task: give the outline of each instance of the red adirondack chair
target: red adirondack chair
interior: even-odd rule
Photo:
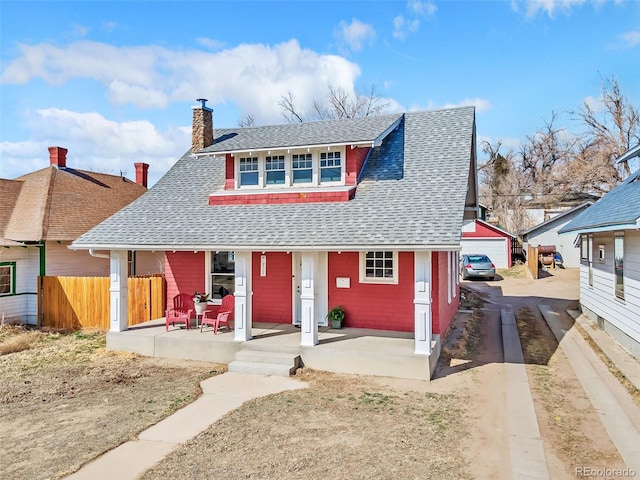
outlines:
[[[206,311],[204,312],[200,330],[202,333],[203,326],[206,324],[213,326],[213,333],[217,335],[217,331],[221,325],[224,325],[229,331],[230,329],[229,321],[232,320],[234,306],[235,304],[235,297],[231,294],[227,294],[222,300],[221,306],[216,315],[213,311]]]
[[[191,295],[182,293],[177,295],[173,298],[173,307],[166,310],[166,332],[170,324],[174,325],[182,323],[186,324],[186,329],[189,329],[191,317],[193,312]]]

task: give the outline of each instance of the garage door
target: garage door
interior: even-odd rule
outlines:
[[[507,248],[508,242],[504,239],[482,239],[475,238],[471,239],[461,239],[461,254],[484,254],[488,256],[497,268],[508,268],[508,253]]]

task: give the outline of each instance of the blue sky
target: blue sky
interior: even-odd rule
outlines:
[[[292,91],[301,109],[308,108],[314,98],[323,99],[329,83],[349,90],[375,88],[390,106],[388,112],[431,109],[472,104],[476,106],[478,142],[500,140],[508,148],[518,149],[519,143],[544,125],[554,111],[560,113],[559,124],[578,134],[578,124],[562,112],[580,109],[585,101],[597,107],[603,77],[614,77],[634,106],[640,105],[640,2],[635,0],[401,1],[163,1],[125,2],[55,1],[37,2],[0,0],[0,178],[12,178],[48,166],[48,145],[67,147],[69,167],[134,177],[133,162],[149,162],[150,185],[156,182],[190,146],[191,110],[196,98],[205,97],[214,111],[214,127],[235,127],[242,116],[251,113],[259,124],[284,123],[278,99]]]

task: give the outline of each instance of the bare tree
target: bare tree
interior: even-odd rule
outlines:
[[[320,120],[344,118],[355,118],[377,116],[385,113],[390,103],[382,103],[382,98],[378,95],[375,86],[371,86],[365,93],[356,92],[352,93],[343,88],[328,84],[328,94],[325,100],[314,99],[311,106],[312,112],[310,117],[315,120]],[[279,102],[283,115],[290,123],[307,121],[296,102],[293,93],[289,91],[286,95],[282,96]]]
[[[248,127],[252,127],[256,126],[255,117],[251,114],[247,114],[238,120],[238,126],[243,128]]]
[[[492,216],[502,228],[512,233],[518,234],[532,226],[534,222],[527,211],[524,193],[526,186],[526,180],[522,171],[517,168],[514,154],[510,151],[503,155],[500,151],[502,143],[498,141],[494,144],[483,142],[482,149],[487,156],[487,161],[479,167],[480,177],[480,197],[491,206]]]
[[[604,182],[600,185],[594,185],[597,189],[606,191],[611,189],[631,173],[631,168],[626,162],[616,166],[614,162],[621,155],[640,142],[640,112],[623,93],[615,77],[602,78],[601,93],[602,110],[594,108],[592,104],[585,101],[581,111],[571,113],[579,119],[587,128],[578,164],[573,173],[578,174],[583,171],[586,175],[585,186],[598,180],[598,170],[603,168],[607,170],[599,181]]]
[[[567,164],[572,161],[577,139],[564,128],[556,128],[557,114],[553,111],[549,122],[545,121],[545,127],[531,136],[527,136],[527,142],[523,144],[519,153],[519,158],[522,172],[525,176],[527,188],[536,195],[544,195],[552,193],[563,184],[563,179],[558,177],[558,171],[557,167]]]

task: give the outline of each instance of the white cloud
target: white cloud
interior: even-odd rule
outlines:
[[[358,51],[362,49],[365,43],[370,42],[375,38],[376,32],[372,26],[364,23],[359,20],[354,18],[350,24],[344,21],[340,22],[339,27],[334,34],[334,36],[348,45],[351,50]]]
[[[155,183],[186,150],[185,145],[189,145],[191,132],[189,127],[169,129],[161,132],[147,120],[120,122],[111,121],[96,112],[82,113],[53,108],[39,110],[29,117],[28,128],[37,134],[37,139],[24,142],[1,142],[0,153],[3,159],[2,176],[6,177],[9,171],[11,178],[49,166],[47,146],[57,145],[68,149],[67,165],[72,168],[116,174],[124,171],[129,178],[135,178],[134,162],[145,162],[150,164],[149,175],[149,184]]]
[[[150,88],[129,85],[119,80],[114,80],[108,86],[108,95],[113,104],[120,105],[130,103],[141,109],[163,108],[168,105],[168,97],[164,92]]]
[[[475,106],[477,114],[479,113],[490,110],[492,106],[490,102],[487,100],[479,98],[468,98],[464,99],[457,103],[448,103],[444,105],[439,106],[438,108],[452,108],[470,106]]]
[[[245,44],[218,52],[208,52],[200,50],[172,50],[155,46],[118,47],[102,43],[83,41],[60,47],[49,44],[20,45],[20,57],[7,63],[0,77],[0,84],[23,84],[38,78],[50,84],[62,84],[72,79],[87,78],[102,84],[108,93],[108,97],[115,105],[132,104],[146,108],[162,108],[169,102],[191,101],[200,97],[209,98],[213,104],[229,101],[239,106],[243,112],[252,114],[258,123],[281,121],[282,117],[277,106],[281,97],[290,91],[294,94],[302,111],[308,113],[314,98],[325,98],[329,83],[351,91],[360,72],[359,66],[339,56],[319,54],[311,50],[301,48],[296,39],[275,45]]]
[[[636,30],[634,31],[626,32],[619,37],[624,42],[627,47],[634,47],[640,44],[640,30]]]
[[[587,0],[511,0],[511,6],[514,11],[519,12],[522,5],[526,18],[532,18],[540,14],[547,14],[550,18],[554,18],[558,12],[569,14],[574,7],[583,5]],[[602,3],[600,0],[593,3]]]
[[[393,19],[393,24],[394,28],[393,37],[400,40],[405,40],[409,35],[418,31],[421,24],[421,19],[432,17],[436,14],[437,10],[436,5],[429,1],[423,2],[416,0],[409,0],[407,3],[406,14],[400,14]]]
[[[196,39],[196,42],[206,48],[213,51],[222,49],[225,45],[225,43],[217,40],[204,37],[199,37],[201,38]]]

